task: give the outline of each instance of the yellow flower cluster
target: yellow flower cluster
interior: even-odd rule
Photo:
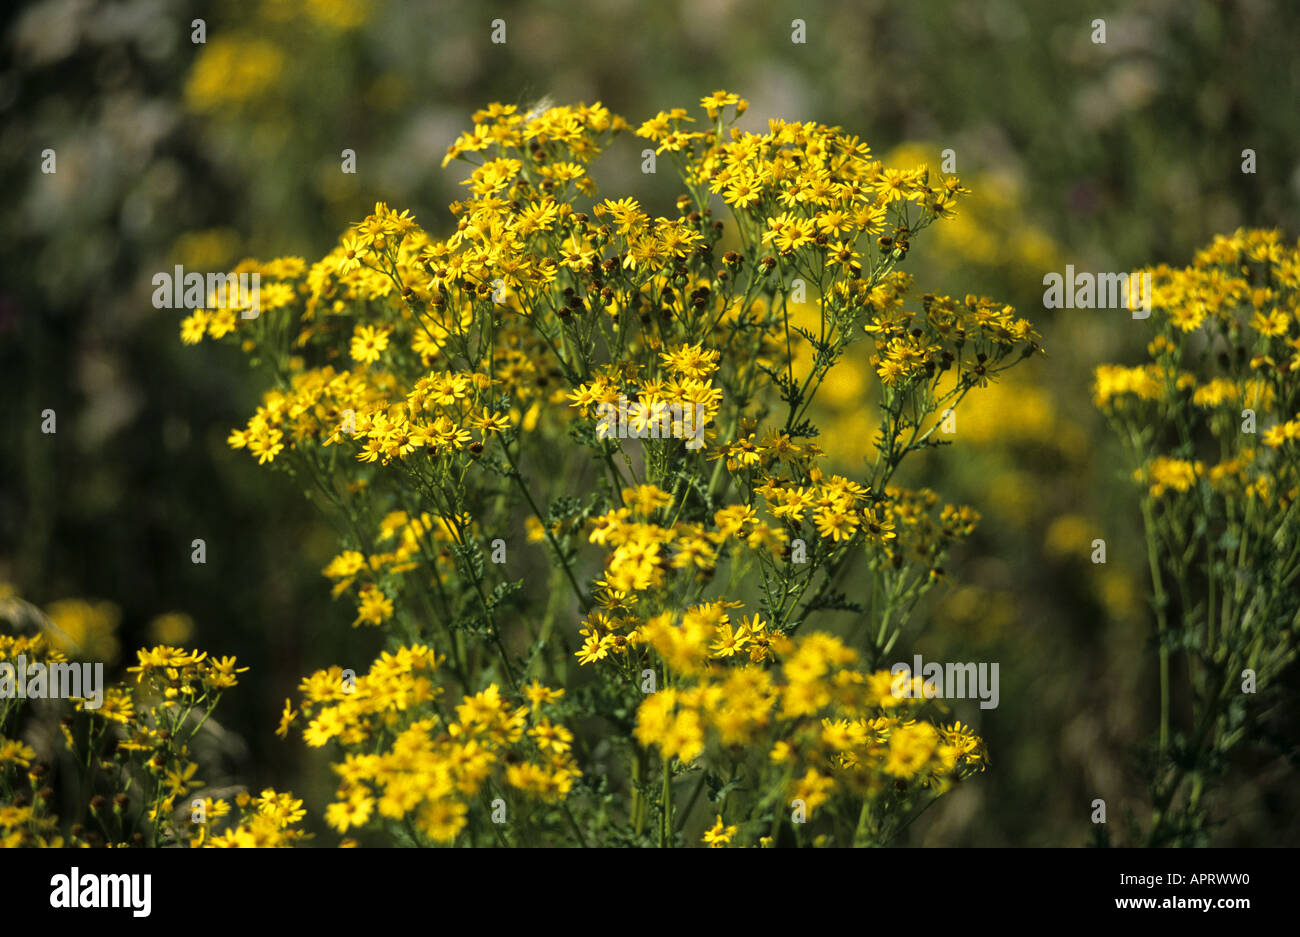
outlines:
[[[302,682],[302,712],[294,712],[287,701],[279,732],[283,736],[300,715],[309,722],[302,735],[309,746],[321,747],[334,740],[346,755],[334,768],[341,779],[336,801],[326,809],[326,822],[341,833],[365,826],[374,818],[405,822],[433,843],[451,843],[464,828],[471,803],[491,791],[510,791],[547,803],[561,801],[581,774],[572,756],[573,733],[545,714],[564,694],[536,683],[525,689],[529,704],[512,706],[494,683],[478,694],[464,696],[451,715],[436,706],[442,691],[435,683],[439,660],[429,648],[417,645],[382,654],[365,674],[346,680],[340,668],[317,672]],[[431,708],[437,715],[417,716]]]
[[[0,799],[0,849],[27,847],[48,848],[62,848],[67,844],[60,830],[59,818],[50,808],[53,792],[47,788],[41,788],[33,799],[26,794]],[[34,786],[43,777],[32,770],[37,753],[29,746],[19,740],[0,738],[0,780],[11,774],[26,775]]]
[[[913,492],[889,485],[882,500],[874,501],[869,490],[839,475],[825,478],[813,468],[808,486],[793,485],[789,480],[762,473],[763,482],[752,489],[762,497],[774,523],[764,523],[752,505],[735,505],[715,512],[712,527],[678,521],[667,527],[654,521],[655,516],[671,516],[676,509],[670,494],[651,484],[622,491],[625,506],[592,519],[589,541],[611,549],[603,578],[596,583],[619,605],[636,605],[635,593],[664,589],[673,573],[686,572],[709,578],[716,569],[721,552],[729,547],[759,551],[767,563],[790,555],[790,542],[805,535],[801,523],[807,514],[817,535],[838,547],[843,542],[865,543],[879,550],[879,557],[897,567],[905,557],[926,564],[932,575],[942,575],[941,561],[951,544],[970,535],[979,517],[971,508],[946,505],[934,516],[941,498],[928,489]],[[609,637],[592,630],[580,655],[587,664],[597,649],[607,652]],[[756,459],[761,461],[770,447],[756,446]]]
[[[1135,479],[1149,482],[1151,495],[1158,498],[1168,490],[1184,493],[1192,489],[1197,479],[1205,474],[1205,467],[1200,461],[1194,462],[1161,456],[1154,459],[1143,469],[1135,473]]]
[[[379,626],[392,619],[395,609],[389,594],[377,584],[376,580],[400,581],[398,577],[421,568],[422,560],[428,560],[428,566],[440,580],[448,580],[454,575],[455,565],[449,558],[453,549],[477,533],[477,526],[468,515],[447,518],[435,517],[424,511],[415,518],[402,511],[392,511],[378,523],[378,532],[371,542],[373,549],[368,555],[356,550],[346,550],[335,556],[321,572],[334,583],[332,593],[336,598],[364,579],[357,588],[358,612],[353,625]]]
[[[733,631],[719,608],[690,609],[676,624],[670,612],[645,627],[646,639],[655,646],[671,673],[688,679],[680,686],[669,686],[647,697],[638,709],[635,736],[642,743],[687,763],[701,757],[712,744],[721,752],[765,746],[790,798],[802,801],[810,813],[839,793],[874,799],[886,791],[898,797],[910,786],[938,789],[985,767],[984,743],[960,722],[944,729],[914,716],[921,694],[908,698],[894,695],[895,677],[888,671],[865,673],[852,668],[858,655],[836,637],[816,632],[793,639],[771,633],[755,620]],[[764,659],[775,659],[774,667],[763,666]],[[752,648],[748,661],[740,653]]]
[[[165,826],[177,805],[205,783],[195,777],[200,765],[192,759],[189,743],[214,710],[223,692],[238,684],[238,675],[249,668],[237,666],[235,657],[209,658],[206,653],[162,645],[137,651],[137,664],[126,669],[134,678],[121,687],[109,687],[99,708],[89,709],[83,701],[78,706],[90,716],[89,743],[92,747],[101,739],[113,739],[114,762],[141,771],[147,779],[144,786],[151,791],[145,817],[159,829]],[[76,749],[71,727],[64,726],[68,747]]]
[[[306,834],[289,828],[303,817],[300,800],[269,790],[251,801],[245,792],[235,800],[243,810],[237,824],[223,834],[214,833],[218,821],[231,822],[229,802],[204,796],[202,812],[194,811],[194,796],[206,787],[191,746],[226,690],[236,686],[247,667],[239,667],[234,657],[211,657],[205,652],[162,645],[136,651],[136,665],[126,668],[126,682],[101,686],[97,695],[73,699],[71,708],[49,726],[49,738],[59,738],[87,774],[80,781],[83,802],[88,799],[89,826],[77,822],[64,834],[58,817],[51,808],[55,792],[45,784],[53,751],[36,752],[30,745],[8,736],[20,718],[45,718],[43,713],[23,713],[24,701],[7,695],[0,699],[0,846],[23,846],[176,844],[187,837],[191,845],[257,846],[292,845]],[[84,660],[86,648],[105,648],[104,635],[116,627],[118,612],[110,603],[70,599],[53,602],[43,611],[18,598],[9,587],[0,583],[0,618],[18,628],[33,621],[45,630],[32,634],[0,633],[0,662],[48,665],[69,663],[59,645],[75,645]],[[28,791],[23,792],[9,778],[12,771],[26,773]]]
[[[1217,237],[1184,268],[1153,267],[1148,362],[1131,367],[1104,365],[1097,369],[1093,396],[1117,434],[1135,468],[1132,478],[1145,487],[1140,498],[1159,662],[1159,728],[1148,770],[1154,808],[1144,842],[1152,846],[1203,844],[1215,769],[1242,738],[1236,727],[1268,708],[1289,705],[1284,695],[1257,704],[1253,687],[1275,686],[1295,656],[1295,582],[1300,573],[1300,554],[1292,547],[1300,530],[1300,464],[1295,443],[1300,435],[1300,244],[1287,244],[1275,230],[1241,230]],[[1229,694],[1221,675],[1250,675],[1250,689]],[[1172,705],[1175,671],[1187,682],[1187,708]]]
[[[954,760],[946,730],[891,715],[861,694],[923,593],[942,578],[946,551],[973,531],[976,513],[892,482],[906,456],[937,445],[940,417],[1039,347],[1039,335],[1007,305],[985,297],[920,294],[900,267],[929,225],[951,218],[966,188],[922,165],[886,166],[856,137],[820,123],[773,120],[759,133],[733,126],[748,103],[725,89],[701,98],[701,114],[670,108],[634,127],[602,105],[489,105],[445,155],[469,164],[443,236],[427,234],[408,213],[378,202],[321,260],[244,261],[236,270],[261,275],[262,314],[250,320],[201,309],[182,324],[182,341],[234,341],[269,375],[261,405],[228,440],[263,464],[291,472],[340,525],[342,543],[324,575],[358,604],[353,624],[383,628],[391,650],[346,688],[337,668],[306,679],[301,714],[287,706],[280,733],[302,715],[309,746],[340,745],[340,786],[326,818],[337,832],[383,829],[404,842],[495,842],[560,830],[581,840],[609,816],[630,842],[646,843],[645,761],[654,749],[664,762],[658,842],[675,842],[672,777],[716,740],[762,746],[759,772],[778,770],[766,753],[779,738],[790,751],[772,790],[798,789],[810,803],[877,790],[872,784],[839,782],[851,757],[862,775],[929,787],[977,762]],[[845,468],[828,464],[814,422],[816,397],[838,364],[856,361],[879,389],[877,413]],[[633,197],[599,197],[590,169],[617,133],[631,132],[685,184],[674,211],[658,218]],[[561,715],[617,726],[611,747],[631,770],[580,784],[575,751],[589,749],[558,723]],[[857,652],[803,626],[821,609],[853,610],[870,619]],[[530,678],[561,687],[574,670],[590,677],[553,713],[514,703]],[[822,719],[850,721],[853,742],[836,756],[815,738]],[[519,797],[542,802],[518,828],[487,819]],[[901,792],[864,835],[881,834],[907,806]],[[549,572],[520,578],[537,560],[510,532],[545,551]],[[634,695],[646,672],[684,681]],[[845,581],[870,584],[871,609],[840,589]],[[584,820],[554,812],[576,790]],[[616,806],[603,782],[628,787],[630,806]],[[724,810],[714,842],[734,837]]]
[[[668,527],[654,523],[649,518],[672,507],[670,495],[656,486],[649,484],[623,490],[624,506],[593,519],[590,541],[613,549],[601,585],[620,593],[638,592],[663,587],[666,570],[689,570],[709,572],[716,567],[719,547],[732,540],[754,549],[779,549],[785,538],[784,531],[759,523],[752,509],[742,505],[719,510],[714,517],[715,530],[706,530],[704,525],[680,522]]]
[[[198,825],[198,832],[189,840],[192,848],[283,848],[295,846],[309,837],[307,833],[291,828],[305,817],[302,800],[268,787],[255,798],[245,791],[237,795],[235,802],[240,809],[239,822],[231,825],[223,833],[211,834],[212,821],[227,818],[230,814],[230,803],[221,799],[204,798],[202,803],[207,822]]]
[[[1289,501],[1297,481],[1289,457],[1266,458],[1267,451],[1280,449],[1300,438],[1300,333],[1295,314],[1300,310],[1300,245],[1286,245],[1276,230],[1240,230],[1229,236],[1217,236],[1186,268],[1152,267],[1152,322],[1157,332],[1147,348],[1151,361],[1137,366],[1101,365],[1095,371],[1094,401],[1119,427],[1126,444],[1142,455],[1150,423],[1179,426],[1184,449],[1192,444],[1193,434],[1203,427],[1218,444],[1221,460],[1207,469],[1187,451],[1170,456],[1146,454],[1134,478],[1148,483],[1151,496],[1190,491],[1196,478],[1204,477],[1220,494],[1273,499],[1278,491]],[[1264,446],[1239,444],[1250,434],[1258,434]],[[1203,342],[1186,340],[1192,332],[1204,337]]]
[[[37,752],[21,739],[9,737],[15,717],[23,702],[6,693],[0,697],[0,848],[34,847],[61,848],[67,844],[52,806],[55,794],[44,782],[49,767],[39,762]],[[0,661],[16,667],[20,658],[27,664],[51,665],[66,662],[67,658],[43,632],[30,635],[0,633]],[[7,584],[0,583],[0,596],[6,621],[17,619],[26,609]]]

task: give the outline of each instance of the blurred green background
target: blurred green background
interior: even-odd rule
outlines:
[[[981,531],[950,567],[952,583],[918,613],[916,651],[927,659],[1000,661],[1000,708],[954,707],[989,739],[992,769],[929,812],[909,831],[912,845],[1082,845],[1091,838],[1090,801],[1105,797],[1113,824],[1143,803],[1135,752],[1153,728],[1154,670],[1136,502],[1119,455],[1089,398],[1095,364],[1135,361],[1151,332],[1124,312],[1042,309],[1042,274],[1051,270],[1121,271],[1156,262],[1183,263],[1218,231],[1279,226],[1294,238],[1300,192],[1300,7],[1288,0],[1097,2],[677,2],[393,3],[334,0],[202,3],[155,0],[49,0],[6,8],[0,78],[0,159],[6,203],[0,217],[0,423],[0,578],[41,606],[70,596],[109,600],[120,609],[119,644],[125,650],[169,636],[252,666],[243,686],[221,703],[226,779],[295,790],[318,809],[334,784],[321,758],[272,734],[282,704],[305,672],[344,660],[368,662],[378,638],[351,628],[352,608],[332,604],[320,569],[334,553],[334,536],[285,476],[264,471],[224,442],[260,396],[241,357],[228,347],[179,343],[179,312],[152,308],[150,277],[174,264],[215,271],[248,256],[317,258],[378,200],[410,210],[432,234],[444,233],[464,168],[439,169],[445,148],[487,102],[601,101],[633,124],[723,87],[752,102],[740,126],[761,131],[769,117],[839,124],[904,165],[938,162],[949,147],[971,195],[958,219],[925,232],[907,262],[925,291],[998,295],[1038,324],[1049,353],[962,405],[954,447],[931,453],[911,478],[983,513]],[[1296,845],[1300,837],[1293,755],[1258,746],[1242,756],[1215,803],[1217,845]],[[639,141],[620,139],[596,168],[603,194],[637,196],[651,211],[670,211],[675,180],[639,174]],[[861,395],[861,362],[826,389],[827,439],[864,439],[873,418]],[[1088,561],[1093,538],[1107,539],[1108,564]],[[207,541],[207,564],[190,563],[192,539]],[[506,20],[507,43],[490,43],[491,20]],[[57,434],[40,433],[42,410],[56,410]],[[356,151],[356,175],[340,172],[342,149]],[[849,469],[862,453],[826,445]],[[44,149],[56,151],[57,173],[40,172]],[[1106,44],[1091,42],[1094,19],[1106,19]],[[791,42],[793,19],[806,21],[806,43]],[[1244,148],[1256,151],[1257,172],[1241,172]],[[205,20],[206,43],[191,42],[193,19]]]

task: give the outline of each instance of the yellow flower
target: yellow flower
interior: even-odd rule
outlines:
[[[721,848],[729,844],[737,831],[737,827],[733,825],[724,825],[723,817],[719,814],[714,826],[703,834],[702,841],[712,848]]]
[[[564,695],[565,691],[561,689],[551,689],[543,686],[539,681],[535,680],[522,688],[525,695],[534,709],[540,708],[541,706],[558,702]]]
[[[369,364],[379,360],[382,352],[388,347],[390,328],[356,325],[350,351],[352,358],[362,364]]]
[[[28,768],[36,757],[36,753],[31,747],[20,741],[9,739],[0,739],[0,768],[11,766],[22,768]]]
[[[889,740],[889,756],[885,766],[886,772],[900,779],[909,780],[922,770],[937,749],[939,742],[938,733],[930,723],[918,722],[903,726],[893,731]]]
[[[194,311],[191,315],[182,321],[181,334],[183,342],[187,344],[196,344],[201,341],[208,327],[212,315],[205,310],[200,309]]]
[[[394,615],[394,604],[381,589],[372,584],[362,587],[357,617],[354,621],[354,627],[363,623],[374,626],[380,625]]]
[[[285,703],[280,722],[275,734],[282,738],[287,738],[289,729],[296,720],[298,713],[293,710],[291,704],[290,700],[286,698]]]
[[[1138,470],[1138,478],[1144,478],[1149,482],[1151,496],[1160,498],[1166,491],[1171,489],[1180,492],[1188,492],[1198,478],[1204,474],[1204,465],[1199,461],[1193,462],[1160,456],[1152,460],[1146,467],[1145,472]]]

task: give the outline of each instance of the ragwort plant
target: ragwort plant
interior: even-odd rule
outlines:
[[[950,216],[964,190],[956,178],[881,165],[863,142],[827,125],[772,120],[765,134],[732,127],[747,102],[720,91],[703,99],[704,120],[674,108],[634,130],[682,179],[677,217],[651,217],[633,197],[598,200],[589,168],[614,136],[633,128],[602,106],[487,107],[446,154],[472,165],[449,237],[434,239],[408,214],[380,204],[317,263],[291,257],[236,268],[262,274],[261,315],[246,319],[216,296],[182,323],[183,341],[236,341],[271,382],[261,406],[229,444],[296,479],[338,523],[342,549],[323,572],[355,605],[354,626],[385,628],[391,646],[361,675],[330,668],[303,679],[300,702],[286,701],[280,735],[298,726],[308,746],[333,750],[339,789],[325,819],[340,834],[407,844],[679,845],[884,844],[940,795],[986,765],[984,742],[923,697],[899,698],[885,664],[919,598],[941,579],[949,548],[972,532],[976,513],[893,482],[906,457],[937,445],[939,421],[971,391],[1039,348],[1036,332],[1007,305],[978,297],[917,296],[902,265],[919,233]],[[818,389],[844,355],[868,356],[879,380],[879,410],[853,479],[827,470],[812,419]],[[840,636],[812,629],[814,617],[849,611],[858,624]]]
[[[126,847],[187,845],[197,847],[292,846],[307,836],[295,827],[305,815],[301,800],[269,788],[254,796],[241,788],[217,789],[203,781],[198,747],[223,694],[237,685],[247,667],[239,667],[235,658],[163,645],[138,651],[122,682],[101,687],[97,698],[47,699],[17,694],[0,679],[0,835],[0,847]],[[107,603],[58,602],[43,610],[20,598],[9,584],[0,583],[0,664],[32,674],[75,663],[58,645],[68,641],[67,632],[56,622],[70,612],[90,622],[88,633],[102,650],[116,622],[104,625]],[[57,812],[59,803],[75,805],[70,823]],[[83,651],[95,646],[88,640],[78,646]]]
[[[1154,267],[1149,362],[1135,366],[1105,365],[1097,368],[1094,397],[1126,448],[1138,484],[1155,622],[1159,689],[1158,732],[1145,761],[1152,802],[1149,823],[1134,822],[1133,840],[1151,845],[1204,845],[1215,823],[1207,796],[1224,778],[1232,752],[1245,741],[1269,737],[1269,718],[1295,705],[1294,691],[1280,677],[1296,655],[1295,635],[1300,613],[1296,580],[1300,573],[1297,498],[1300,493],[1300,337],[1296,337],[1300,295],[1300,250],[1277,231],[1243,230],[1217,238],[1185,268]]]

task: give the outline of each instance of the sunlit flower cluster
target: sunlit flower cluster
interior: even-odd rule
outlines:
[[[674,793],[694,771],[720,784],[710,751],[744,749],[754,781],[723,813],[709,843],[779,841],[780,828],[758,837],[751,819],[788,794],[829,831],[839,814],[817,809],[833,798],[874,814],[840,840],[881,843],[929,796],[983,765],[982,744],[969,728],[948,729],[880,695],[883,659],[904,636],[919,598],[944,579],[948,551],[972,533],[977,513],[893,480],[907,456],[940,445],[939,425],[965,398],[1041,347],[1033,327],[996,299],[919,293],[902,266],[929,226],[954,217],[966,188],[923,164],[885,166],[860,139],[820,123],[773,120],[756,132],[735,125],[749,105],[732,91],[702,97],[699,112],[670,108],[634,126],[605,107],[490,104],[450,146],[443,164],[468,163],[443,236],[427,233],[408,212],[380,203],[317,262],[290,257],[235,268],[262,277],[262,314],[250,319],[199,309],[182,326],[182,340],[220,339],[240,345],[269,378],[260,408],[228,440],[262,464],[290,472],[339,525],[340,548],[323,573],[357,607],[351,624],[381,629],[390,648],[363,677],[326,669],[305,680],[300,712],[287,705],[280,734],[300,718],[308,747],[338,747],[340,784],[324,820],[339,833],[417,843],[681,842],[696,799]],[[814,403],[837,365],[853,361],[873,379],[873,401],[852,473],[832,467],[820,443]],[[676,172],[684,188],[673,214],[655,217],[635,196],[601,197],[590,171],[618,134],[634,136],[645,171]],[[807,624],[826,609],[856,612],[866,623],[840,639]],[[617,758],[624,770],[587,773],[582,758]],[[548,686],[564,698],[523,703],[528,689]],[[608,726],[610,752],[594,755],[600,722]],[[651,791],[652,760],[663,775]]]
[[[1097,369],[1094,395],[1130,458],[1140,495],[1159,658],[1160,714],[1150,778],[1154,810],[1145,838],[1148,845],[1199,844],[1211,819],[1201,794],[1217,781],[1217,768],[1243,736],[1243,726],[1270,708],[1290,706],[1277,677],[1294,657],[1297,620],[1295,585],[1300,559],[1293,546],[1300,524],[1300,322],[1300,245],[1287,244],[1276,230],[1239,230],[1198,251],[1189,267],[1154,267],[1149,362],[1132,366],[1104,365]],[[1189,680],[1191,722],[1181,727],[1175,692],[1174,668]],[[1184,731],[1191,742],[1177,742]]]
[[[430,843],[452,843],[467,824],[471,805],[490,792],[554,803],[565,798],[580,775],[572,756],[573,734],[546,713],[564,694],[534,683],[526,692],[527,703],[514,706],[494,683],[445,711],[436,704],[442,689],[436,685],[438,660],[429,648],[416,645],[382,655],[365,674],[346,679],[339,668],[318,672],[302,681],[302,711],[294,712],[287,701],[280,734],[301,717],[307,723],[302,736],[309,746],[339,745],[346,757],[333,767],[340,779],[336,800],[326,810],[326,823],[342,833],[381,818],[405,824]],[[500,799],[500,810],[506,809],[507,799]]]
[[[242,815],[233,817],[226,799],[194,796],[208,789],[194,745],[225,692],[235,687],[246,670],[234,659],[160,644],[139,650],[120,681],[92,689],[83,686],[84,697],[50,702],[34,710],[32,703],[7,692],[0,700],[0,842],[7,846],[200,845],[255,846],[292,845],[305,835],[293,827],[304,815],[299,802],[270,790],[251,802],[246,792],[235,798]],[[15,666],[77,665],[57,645],[74,644],[82,661],[88,657],[80,647],[106,647],[103,628],[110,636],[119,614],[109,603],[66,598],[39,609],[0,586],[5,623],[14,633],[0,633],[0,661]],[[50,732],[36,735],[62,745],[84,774],[77,780],[77,796],[85,806],[77,822],[65,828],[53,810],[50,762],[59,753],[51,748],[38,753],[31,745],[15,737],[21,727],[49,719]],[[58,623],[87,625],[69,636]],[[28,624],[43,629],[30,634],[21,633]]]

